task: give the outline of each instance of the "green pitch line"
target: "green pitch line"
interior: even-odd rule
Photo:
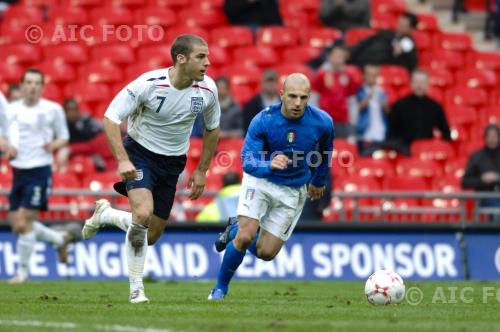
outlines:
[[[172,332],[235,331],[239,332],[272,331],[438,331],[500,331],[500,282],[406,282],[406,288],[411,291],[411,298],[399,305],[377,307],[366,303],[363,292],[364,286],[363,282],[263,281],[259,282],[235,281],[226,300],[221,303],[208,302],[206,298],[212,286],[212,282],[150,282],[146,284],[146,292],[152,303],[145,305],[132,305],[128,303],[128,283],[108,281],[96,282],[73,281],[53,282],[30,282],[24,285],[12,286],[2,281],[0,285],[0,331],[125,331]]]

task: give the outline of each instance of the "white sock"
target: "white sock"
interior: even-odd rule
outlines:
[[[110,208],[105,209],[102,213],[100,217],[100,221],[102,224],[115,226],[119,228],[125,232],[127,232],[129,227],[132,223],[132,213],[120,210],[115,209],[110,207]]]
[[[143,274],[147,248],[147,227],[135,224],[132,223],[127,231],[125,245],[126,243],[126,251],[127,257],[130,288],[130,293],[139,288],[143,288]],[[132,244],[132,241],[136,243],[135,248]]]
[[[24,234],[19,235],[18,237],[16,249],[17,251],[19,261],[18,264],[17,275],[26,278],[28,275],[29,266],[30,258],[32,254],[36,240],[34,230]]]
[[[36,237],[36,240],[47,242],[55,246],[56,248],[61,246],[64,242],[64,235],[62,232],[54,230],[48,227],[37,221],[33,221],[33,231]]]

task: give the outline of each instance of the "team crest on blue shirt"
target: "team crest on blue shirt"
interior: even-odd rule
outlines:
[[[287,142],[291,144],[292,143],[296,140],[296,131],[292,130],[288,131],[287,130],[286,137]]]
[[[197,114],[201,112],[203,108],[203,102],[204,104],[203,97],[191,97],[191,105],[190,110],[193,114]]]

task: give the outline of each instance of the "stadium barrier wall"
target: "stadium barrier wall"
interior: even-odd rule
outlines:
[[[479,280],[500,280],[500,234],[499,230],[479,231],[400,229],[384,230],[342,229],[324,228],[313,230],[302,227],[297,230],[277,257],[272,262],[265,262],[247,254],[237,273],[237,278],[252,279],[359,280],[364,280],[375,270],[385,268],[392,269],[408,280],[460,280],[469,278]],[[46,243],[37,243],[31,262],[30,270],[32,279],[126,279],[126,264],[123,241],[125,233],[103,230],[93,240],[77,243],[70,249],[70,262],[67,266],[57,263],[56,252]],[[202,231],[189,227],[171,227],[154,246],[149,247],[145,271],[145,275],[157,280],[212,279],[216,277],[222,256],[214,250],[213,243],[218,231],[210,226]],[[5,229],[0,231],[0,280],[13,276],[17,259],[15,252],[15,237]]]

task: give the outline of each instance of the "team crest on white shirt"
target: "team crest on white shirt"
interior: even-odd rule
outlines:
[[[203,104],[204,102],[203,97],[191,97],[191,105],[190,110],[193,114],[197,114],[201,112],[203,108]]]

